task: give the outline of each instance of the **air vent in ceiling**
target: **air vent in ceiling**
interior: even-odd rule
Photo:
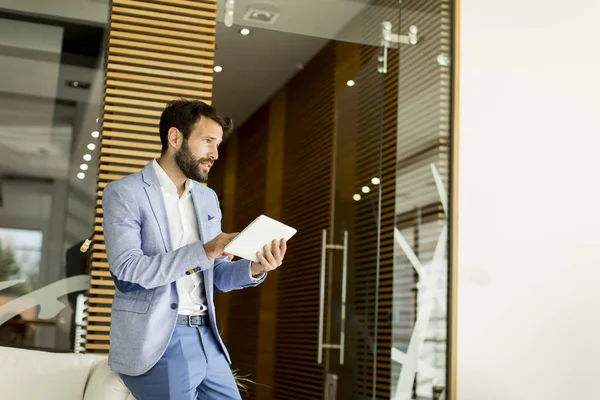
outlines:
[[[262,5],[252,5],[247,8],[247,11],[243,18],[243,19],[247,21],[269,25],[273,25],[280,15],[277,9],[273,7],[265,7],[261,4]]]

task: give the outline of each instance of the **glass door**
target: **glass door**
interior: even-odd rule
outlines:
[[[220,59],[219,48],[236,47],[241,58],[249,52],[282,52],[276,63],[291,65],[284,90],[277,90],[277,106],[263,110],[273,124],[264,128],[261,115],[249,120],[254,135],[240,141],[240,148],[261,148],[260,132],[272,129],[284,132],[280,219],[299,230],[286,256],[285,267],[278,271],[276,296],[272,297],[271,317],[273,345],[267,347],[273,356],[258,357],[230,346],[235,367],[256,377],[257,387],[245,399],[389,399],[392,392],[391,360],[395,209],[399,55],[400,46],[413,46],[417,31],[401,30],[399,2],[395,0],[281,0],[265,3],[241,0],[227,0],[218,12],[226,17],[217,27],[216,63],[226,62],[227,68],[215,78],[214,103],[219,107],[242,98],[220,95],[219,88],[226,88],[225,72],[234,70],[237,75],[250,76],[243,64]],[[252,300],[234,293],[229,300],[249,309]],[[269,79],[249,79],[246,87],[269,86]],[[236,35],[237,31],[256,47],[242,46]],[[276,70],[272,64],[264,64],[262,70]],[[243,88],[236,88],[228,94],[243,92]],[[264,364],[255,366],[257,357]]]
[[[319,351],[319,360],[325,367],[325,399],[371,398],[375,390],[379,362],[385,363],[374,350],[378,348],[378,273],[380,266],[380,230],[382,193],[381,154],[383,150],[382,121],[384,106],[383,76],[380,72],[381,62],[381,47],[341,43],[338,54],[349,54],[352,61],[339,75],[339,89],[336,93],[336,105],[333,166],[332,207],[330,227],[323,231],[322,244],[321,299],[319,333],[322,339]]]

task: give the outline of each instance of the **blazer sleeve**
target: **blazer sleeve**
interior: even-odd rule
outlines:
[[[122,292],[128,292],[154,288],[169,284],[186,275],[211,268],[212,264],[207,258],[203,245],[200,241],[186,245],[174,251],[150,256],[143,254],[141,243],[141,215],[137,201],[126,184],[117,180],[108,184],[105,188],[102,201],[103,211],[103,225],[107,256],[111,274],[118,290]]]
[[[233,262],[231,262],[225,257],[215,259],[214,264],[214,286],[216,292],[227,292],[244,288],[257,286],[265,280],[267,274],[263,274],[259,279],[252,279],[250,269],[251,261],[243,259]],[[219,224],[222,219],[222,216],[217,195],[213,192],[217,208]]]

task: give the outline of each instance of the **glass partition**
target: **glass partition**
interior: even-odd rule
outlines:
[[[73,351],[75,346],[75,319],[76,297],[89,287],[86,263],[87,244],[82,246],[91,235],[96,196],[95,192],[99,120],[103,91],[105,32],[109,5],[92,2],[75,9],[64,3],[51,4],[43,2],[13,2],[9,5],[0,5],[0,169],[0,345],[58,351]]]

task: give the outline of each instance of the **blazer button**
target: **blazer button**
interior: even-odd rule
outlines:
[[[177,309],[178,305],[176,303],[172,303],[171,306],[171,307],[173,310]]]

